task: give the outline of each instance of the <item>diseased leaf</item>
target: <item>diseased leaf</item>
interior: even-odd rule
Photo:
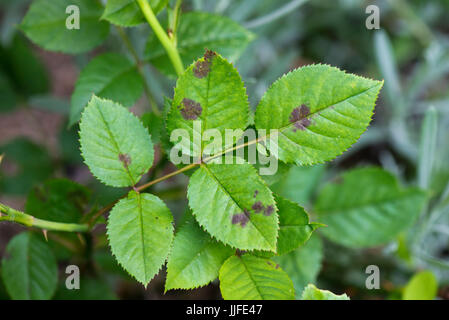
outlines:
[[[72,125],[79,121],[83,110],[94,94],[99,97],[109,99],[128,107],[132,106],[142,94],[143,90],[143,81],[135,65],[124,56],[114,53],[107,53],[96,57],[90,61],[88,65],[83,69],[78,79],[73,93],[71,99],[71,104],[69,125]]]
[[[369,247],[383,244],[393,239],[401,232],[411,226],[420,213],[426,202],[426,193],[416,188],[401,188],[393,175],[379,168],[362,168],[349,171],[326,185],[321,191],[316,202],[315,209],[320,221],[328,226],[322,229],[323,234],[334,242],[351,247]]]
[[[202,56],[205,48],[215,51],[234,62],[242,54],[246,47],[254,38],[254,34],[248,31],[232,20],[226,17],[204,12],[189,12],[182,15],[177,32],[177,47],[184,65],[188,65]],[[152,34],[147,43],[145,55],[146,59],[164,73],[175,77],[176,73],[165,50],[156,36]]]
[[[278,224],[277,209],[271,192],[250,164],[216,164],[202,165],[191,177],[188,188],[188,194],[189,204],[196,219],[212,236],[230,246],[244,250],[265,250],[275,252],[278,232]]]
[[[229,256],[233,254],[233,250],[214,240],[198,226],[196,222],[191,220],[185,223],[176,234],[170,256],[167,265],[167,275],[165,287],[166,291],[172,289],[191,289],[206,285],[217,278],[219,270],[223,263]]]
[[[30,232],[23,232],[13,238],[9,243],[2,261],[2,279],[9,294],[13,299],[28,300],[28,299],[39,300],[50,299],[56,290],[58,278],[58,272],[56,260],[48,245],[42,239],[42,237]]]
[[[436,278],[432,272],[428,271],[422,271],[415,274],[407,284],[404,289],[402,299],[405,300],[432,300],[436,297],[438,290],[438,283]]]
[[[135,0],[108,0],[106,4],[105,10],[101,18],[106,20],[116,25],[127,27],[135,26],[145,22],[146,21],[140,9],[140,8]],[[149,0],[149,3],[154,13],[157,14],[166,6],[169,0]]]
[[[101,99],[94,96],[84,111],[80,124],[80,137],[81,151],[86,163],[93,174],[105,184],[116,187],[134,186],[149,169],[153,163],[154,153],[153,144],[146,128],[145,129],[139,119],[120,105],[108,100]]]
[[[301,301],[302,300],[350,300],[348,296],[346,294],[338,295],[335,294],[329,291],[325,290],[318,289],[315,285],[311,284],[309,284],[305,289],[302,295]]]
[[[161,199],[151,194],[141,194],[131,191],[127,198],[121,200],[115,205],[110,214],[107,226],[107,232],[112,252],[121,266],[139,282],[146,286],[157,273],[164,263],[167,258],[173,238],[174,229],[172,224],[173,218],[169,210]]]
[[[297,298],[300,298],[303,291],[308,283],[314,283],[320,270],[323,257],[323,247],[322,242],[319,236],[314,235],[302,246],[295,250],[285,255],[273,257],[274,261],[280,264],[281,268],[289,275],[294,285]]]
[[[275,263],[270,260],[256,257],[248,254],[241,256],[231,256],[223,265],[220,270],[219,276],[221,293],[225,300],[290,300],[294,299],[294,290],[292,282],[284,271]]]
[[[203,57],[189,67],[182,76],[178,79],[172,104],[166,123],[169,133],[176,129],[185,129],[191,138],[178,144],[186,149],[183,153],[198,156],[203,153],[205,147],[213,144],[216,151],[231,145],[240,137],[247,125],[248,119],[249,106],[245,88],[238,72],[232,65],[220,56],[208,50]],[[205,142],[196,143],[195,135],[200,134],[205,140],[204,131],[216,128],[223,138],[219,141]],[[242,133],[226,144],[225,129],[241,129]],[[198,120],[202,128],[194,127],[194,120]]]
[[[80,221],[86,205],[90,197],[90,193],[88,189],[68,179],[53,179],[45,182],[43,185],[33,188],[28,196],[25,211],[35,217],[46,220],[67,223],[75,223]]]
[[[270,143],[268,148],[281,160],[287,163],[295,163],[299,165],[310,165],[332,160],[354,144],[367,127],[371,119],[376,99],[383,83],[346,73],[336,68],[324,65],[311,65],[294,70],[276,81],[266,92],[256,110],[255,123],[257,129],[277,129],[278,144]],[[274,138],[275,132],[269,136]]]
[[[101,44],[107,38],[109,31],[109,24],[106,22],[99,21],[103,8],[99,1],[85,0],[35,0],[32,3],[20,26],[20,27],[33,42],[47,50],[67,53],[76,54],[88,51]],[[72,5],[76,5],[79,9],[80,13],[79,17],[80,25],[80,29],[70,29],[66,27],[66,21],[72,22],[70,15],[74,12],[66,13],[66,9]]]

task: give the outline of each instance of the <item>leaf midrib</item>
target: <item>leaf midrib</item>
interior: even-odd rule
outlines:
[[[206,173],[207,173],[216,181],[218,185],[222,190],[222,191],[226,193],[229,197],[235,204],[239,208],[243,211],[242,207],[240,205],[227,190],[222,184],[216,176],[210,170],[207,166],[207,165],[202,164],[201,166],[206,169]],[[262,237],[268,245],[269,247],[275,250],[277,249],[272,247],[269,241],[256,225],[254,224],[252,220],[248,218],[248,220],[254,227]]]

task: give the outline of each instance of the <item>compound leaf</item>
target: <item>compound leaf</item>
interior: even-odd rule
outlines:
[[[178,43],[177,47],[184,65],[188,65],[193,61],[197,60],[203,53],[205,48],[218,52],[225,57],[233,61],[237,60],[243,52],[248,44],[254,39],[254,34],[250,32],[232,20],[223,16],[202,12],[191,12],[183,14],[178,27],[177,34]],[[166,52],[155,35],[153,33],[148,41],[145,54],[147,59],[160,70],[164,73],[170,75],[176,75],[175,71]]]
[[[152,142],[147,130],[142,124],[139,119],[119,104],[93,96],[91,100],[83,113],[80,125],[80,137],[81,151],[86,163],[93,174],[104,183],[111,186],[118,187],[133,186],[139,181],[143,174],[147,172],[152,164],[154,156],[154,151]]]
[[[334,242],[351,247],[366,247],[384,244],[412,225],[426,203],[426,193],[416,188],[400,188],[397,181],[393,175],[379,168],[361,168],[346,172],[342,176],[327,184],[321,191],[316,202],[315,211],[318,215],[321,222],[329,226],[322,229],[323,234]]]
[[[14,237],[8,244],[2,263],[2,275],[3,281],[8,292],[13,299],[27,300],[29,299],[42,300],[51,298],[56,290],[58,278],[58,270],[56,260],[52,252],[46,243],[37,235],[30,232],[24,232]]]
[[[206,130],[215,129],[225,138],[225,129],[239,129],[243,131],[231,141],[215,141],[209,144],[216,151],[231,145],[240,137],[247,125],[248,120],[249,106],[245,88],[238,72],[232,65],[219,55],[208,50],[203,57],[189,67],[182,76],[178,79],[170,112],[167,117],[167,128],[170,134],[176,129],[184,129],[191,139],[183,139],[178,145],[188,154],[197,156],[204,151],[204,142],[195,140],[195,135],[203,136]],[[201,126],[194,125],[194,120],[199,120],[195,123]]]
[[[173,218],[169,210],[162,200],[151,194],[141,194],[131,191],[127,198],[120,200],[111,211],[108,221],[107,228],[107,232],[112,252],[121,266],[138,281],[146,286],[164,264],[169,252],[173,238]]]
[[[350,300],[348,296],[346,294],[338,295],[335,294],[329,291],[325,290],[318,289],[315,285],[311,284],[309,284],[304,290],[301,300]]]
[[[139,6],[135,0],[108,0],[106,5],[105,10],[101,18],[106,20],[116,25],[127,27],[135,26],[145,22],[145,19],[143,15]],[[149,3],[154,13],[157,14],[166,6],[169,0],[150,0]]]
[[[196,219],[212,236],[230,246],[244,250],[252,250],[257,249],[275,252],[278,232],[278,219],[276,205],[271,192],[250,164],[233,164],[214,164],[202,165],[191,177],[188,188],[188,194],[189,204]]]
[[[293,284],[286,273],[275,263],[270,260],[257,257],[247,254],[240,256],[231,256],[221,267],[219,275],[221,292],[224,299],[229,300],[291,300],[295,297]]]
[[[91,98],[93,93],[99,97],[110,99],[127,107],[132,106],[141,95],[143,91],[143,81],[135,65],[124,56],[114,53],[107,53],[96,57],[90,61],[88,65],[83,69],[78,79],[73,93],[71,99],[71,107],[70,112],[69,125],[72,125],[79,121],[83,110]]]
[[[225,260],[233,253],[232,249],[213,239],[197,225],[195,221],[190,220],[183,225],[175,237],[172,250],[167,265],[167,275],[165,287],[166,291],[172,289],[191,289],[206,285],[210,282],[217,278],[219,270]]]
[[[256,110],[255,121],[257,129],[274,129],[278,132],[270,134],[270,138],[273,142],[269,144],[270,151],[283,161],[287,163],[295,163],[299,165],[310,165],[332,160],[354,144],[367,127],[370,122],[377,96],[384,83],[345,73],[336,68],[324,65],[313,65],[300,68],[287,74],[275,82],[266,92]]]
[[[107,38],[109,31],[109,24],[104,21],[99,21],[103,8],[99,1],[85,0],[37,0],[33,1],[20,27],[33,42],[47,50],[64,52],[65,53],[76,54],[88,51],[101,44]],[[77,6],[79,9],[79,29],[68,29],[65,22],[71,22],[73,12],[66,13],[68,6]]]

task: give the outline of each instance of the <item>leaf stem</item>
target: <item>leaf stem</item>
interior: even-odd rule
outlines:
[[[20,211],[16,210],[5,205],[0,203],[0,221],[8,221],[17,223],[29,227],[33,227],[40,228],[46,230],[60,231],[71,232],[88,232],[88,226],[83,224],[62,223],[39,219],[35,217]]]
[[[164,30],[161,26],[148,2],[145,0],[136,0],[140,7],[142,12],[148,23],[155,33],[162,45],[165,49],[169,57],[178,76],[182,75],[184,72],[184,67],[177,49]]]

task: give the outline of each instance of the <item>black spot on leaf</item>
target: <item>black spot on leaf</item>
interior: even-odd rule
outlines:
[[[240,227],[245,227],[249,219],[250,212],[246,209],[245,209],[243,213],[238,214],[234,214],[232,218],[232,224],[239,224],[242,226]]]
[[[254,213],[259,213],[263,211],[264,209],[264,208],[263,204],[259,201],[257,201],[257,202],[253,204],[252,209],[256,212]]]
[[[131,163],[131,157],[127,154],[119,154],[119,159],[123,164],[126,169]]]
[[[268,205],[264,210],[264,214],[265,216],[269,216],[274,212],[274,208],[273,205]]]
[[[193,100],[186,98],[184,98],[182,102],[183,106],[180,111],[182,116],[185,120],[195,120],[200,116],[202,112],[202,109],[201,104]]]
[[[213,57],[216,56],[216,53],[210,50],[206,49],[206,51],[204,55],[204,60],[200,61],[199,61],[195,64],[195,68],[193,70],[194,76],[201,79],[202,78],[206,77],[209,73],[212,62]]]
[[[311,120],[306,117],[310,114],[310,109],[305,105],[304,104],[292,110],[289,119],[289,121],[294,124],[294,128],[293,131],[296,132],[298,128],[299,130],[303,130],[311,124]]]
[[[253,197],[256,198],[259,192],[258,190],[255,190]]]

